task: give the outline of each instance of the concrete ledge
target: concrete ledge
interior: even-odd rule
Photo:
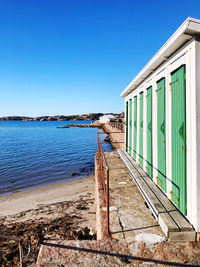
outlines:
[[[196,233],[194,230],[193,232],[189,231],[187,232],[169,232],[169,240],[173,241],[182,242],[191,242],[196,241]]]
[[[163,192],[152,180],[128,153],[123,150],[119,149],[118,148],[118,152],[121,158],[127,167],[130,173],[137,185],[139,189],[146,201],[148,205],[161,227],[163,231],[169,240],[176,241],[196,241],[196,234],[193,228],[188,221],[182,214],[178,209],[167,197]]]
[[[113,147],[119,149],[123,148],[124,146],[124,133],[122,132],[118,129],[114,127],[112,127],[109,123],[105,123],[107,124],[104,124],[103,128],[105,132],[109,134],[110,140],[112,144]]]
[[[68,266],[72,267],[79,266],[118,266],[122,267],[133,266],[186,266],[199,266],[200,255],[199,254],[199,244],[195,243],[159,242],[153,245],[136,242],[129,243],[123,240],[106,240],[102,241],[80,240],[45,240],[45,243],[41,245],[40,253],[39,254],[37,264],[30,265],[33,267],[49,267]]]
[[[103,207],[105,207],[104,194],[102,188],[102,186],[100,180],[100,167],[98,161],[98,153],[96,153],[95,158],[95,197],[96,215],[96,230],[97,240],[101,240],[109,238],[109,237],[107,234],[106,222],[107,218],[106,215],[106,211],[103,210]]]

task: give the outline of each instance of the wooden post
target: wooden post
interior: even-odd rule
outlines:
[[[20,263],[20,267],[24,267],[23,258],[23,247],[21,243],[21,239],[19,242],[19,249]]]
[[[107,193],[106,191],[107,194],[106,199],[107,216],[107,234],[110,235],[110,231],[109,226],[110,222],[109,217],[109,169],[107,168],[106,183],[107,189],[106,187],[107,191],[106,189]]]

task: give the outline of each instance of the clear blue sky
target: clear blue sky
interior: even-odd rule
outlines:
[[[35,0],[0,0],[0,116],[14,115],[37,116],[41,115],[72,114],[79,114],[93,112],[121,112],[124,108],[123,99],[120,98],[120,94],[133,78],[182,23],[188,16],[200,18],[200,0],[145,0],[141,1],[129,0]]]

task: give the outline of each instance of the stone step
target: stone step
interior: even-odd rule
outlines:
[[[157,220],[166,236],[171,240],[178,241],[196,241],[196,234],[193,228],[186,218],[182,214],[178,209],[167,197],[164,193],[153,181],[127,152],[121,149],[118,149],[118,152],[122,160],[125,164],[143,196],[152,212]]]
[[[106,240],[93,241],[87,240],[53,240],[46,240],[41,246],[36,265],[31,265],[31,267],[54,267],[63,266],[67,267],[84,266],[118,266],[122,267],[133,266],[192,266],[199,266],[199,244],[197,243],[190,244],[185,242],[184,243],[164,242],[159,242],[153,245],[146,243],[144,247],[140,242],[128,242],[120,240],[108,239]]]

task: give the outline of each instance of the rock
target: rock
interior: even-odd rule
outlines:
[[[156,234],[142,233],[140,233],[136,235],[136,241],[139,242],[144,242],[148,244],[157,244],[157,243],[166,241],[166,238],[160,235]]]
[[[127,182],[121,181],[123,182],[118,182],[118,184],[123,185],[127,184]]]
[[[111,141],[109,135],[104,139],[105,142],[110,143],[111,143]]]
[[[44,120],[51,121],[59,121],[80,120],[90,120],[94,121],[99,120],[99,117],[105,114],[103,113],[88,113],[90,114],[72,115],[65,116],[65,115],[46,116],[33,117],[17,116],[12,116],[0,117],[0,121],[13,121],[17,120],[22,121],[46,121]],[[115,116],[119,117],[119,114],[115,114],[111,113]]]
[[[68,128],[73,127],[88,128],[93,128],[97,127],[92,124],[68,124],[70,125],[62,126],[58,126],[55,128]]]
[[[75,172],[70,175],[73,177],[79,175],[79,174]]]
[[[99,120],[95,121],[91,124],[94,125],[96,127],[100,127],[101,125],[99,121],[97,121]]]
[[[71,127],[67,125],[65,126],[58,126],[55,128],[69,128]]]

